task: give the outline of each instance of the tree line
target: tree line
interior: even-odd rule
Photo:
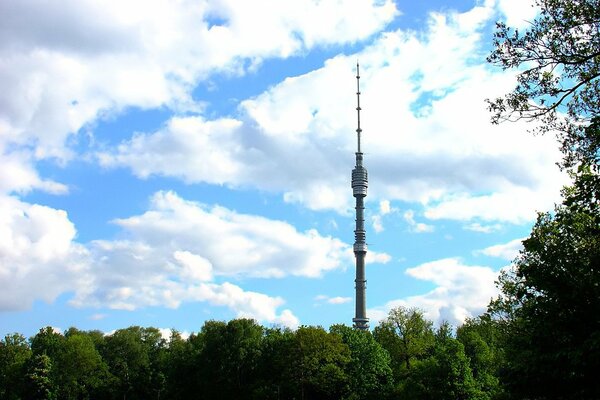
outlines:
[[[498,346],[494,325],[490,319],[473,319],[454,331],[447,323],[435,329],[418,309],[395,308],[372,332],[359,331],[344,325],[333,325],[327,331],[321,327],[303,326],[295,330],[278,327],[264,327],[250,319],[205,322],[200,331],[184,339],[175,329],[166,340],[157,328],[134,326],[106,335],[99,331],[82,331],[72,327],[62,334],[47,326],[28,340],[20,334],[7,335],[0,343],[0,399],[321,399],[491,399],[502,398],[503,389],[498,378],[502,363],[502,352]]]

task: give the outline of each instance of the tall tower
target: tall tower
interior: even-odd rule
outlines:
[[[361,140],[360,113],[361,109],[360,104],[360,82],[359,65],[357,62],[357,108],[356,106],[358,122],[356,131],[357,135],[357,140],[356,165],[352,172],[352,180],[351,184],[355,201],[356,219],[355,236],[355,240],[353,248],[356,261],[356,272],[355,285],[356,295],[355,316],[353,320],[355,329],[366,330],[369,328],[368,322],[369,320],[366,315],[366,288],[365,265],[365,258],[367,250],[366,239],[366,233],[364,225],[364,199],[367,195],[368,179],[367,171],[363,166],[363,154],[361,151]]]

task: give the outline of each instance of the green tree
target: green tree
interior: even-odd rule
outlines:
[[[159,359],[157,355],[165,344],[157,328],[146,328],[135,326],[125,329],[121,329],[106,337],[104,346],[102,350],[102,356],[108,365],[109,370],[116,380],[112,385],[112,398],[127,399],[141,399],[158,398],[164,384],[155,361]]]
[[[563,201],[552,213],[540,213],[529,238],[523,242],[524,248],[510,270],[502,273],[498,282],[503,295],[489,305],[489,314],[498,320],[506,357],[504,381],[510,393],[516,398],[549,399],[588,399],[600,397],[600,387],[595,372],[600,366],[600,200],[600,4],[598,0],[536,0],[541,12],[523,34],[499,24],[495,42],[496,48],[488,60],[506,69],[523,67],[518,76],[516,88],[506,96],[490,103],[494,121],[522,119],[540,122],[540,132],[559,131],[564,158],[561,167],[568,169],[574,180],[573,185],[563,190]]]
[[[163,369],[165,376],[165,399],[178,399],[193,398],[194,375],[192,365],[196,354],[189,340],[184,340],[178,331],[172,330],[163,361]]]
[[[51,400],[56,399],[55,385],[51,377],[52,363],[50,357],[45,354],[39,354],[31,358],[30,360],[25,377],[26,385],[26,398],[33,400]]]
[[[492,122],[521,119],[541,122],[538,132],[555,131],[559,133],[565,155],[563,166],[572,167],[580,163],[597,165],[599,145],[598,130],[587,131],[585,127],[598,122],[600,105],[600,0],[536,0],[535,4],[539,7],[539,15],[523,33],[498,22],[494,41],[495,49],[488,58],[488,61],[505,69],[522,68],[517,75],[517,84],[514,90],[505,96],[488,102],[493,115]]]
[[[206,398],[223,399],[243,399],[251,396],[259,361],[263,328],[252,319],[236,319],[227,323],[219,321],[207,321],[203,326],[199,336],[202,346],[197,362],[200,384],[200,391]]]
[[[45,354],[52,359],[56,359],[56,358],[64,346],[65,337],[60,333],[55,331],[53,327],[47,326],[48,327],[41,328],[35,336],[31,338],[31,349],[34,355],[38,355]]]
[[[393,380],[389,354],[379,343],[374,340],[373,336],[370,332],[356,330],[344,325],[335,325],[330,328],[330,332],[340,336],[342,340],[348,347],[350,351],[350,361],[346,367],[346,373],[349,379],[349,399],[379,399],[387,395],[391,389],[393,384]]]
[[[416,363],[413,371],[401,388],[400,397],[403,398],[425,400],[443,400],[447,399],[460,400],[483,399],[489,398],[479,391],[470,369],[469,362],[461,342],[451,336],[451,332],[448,325],[442,325],[435,336],[435,343],[432,350],[432,354],[424,360]]]
[[[463,344],[465,353],[469,360],[469,364],[471,368],[474,378],[478,385],[479,390],[490,398],[494,399],[503,397],[503,391],[498,378],[502,372],[503,367],[505,363],[503,355],[503,348],[499,342],[500,338],[500,333],[498,322],[490,318],[490,315],[484,315],[477,318],[469,319],[461,326],[457,328],[456,337]]]
[[[374,330],[374,337],[389,353],[391,357],[391,365],[394,372],[394,377],[396,382],[400,382],[408,376],[415,361],[426,358],[434,343],[434,335],[432,322],[425,319],[422,312],[416,309],[410,309],[400,306],[389,311],[388,317],[379,324]]]
[[[24,381],[23,381],[26,365],[31,356],[31,350],[24,336],[18,333],[14,333],[9,335],[6,335],[4,339],[0,341],[0,399],[12,400],[21,398],[24,388]]]
[[[506,383],[516,397],[559,399],[583,399],[600,398],[600,383],[597,379],[597,372],[600,367],[600,207],[597,201],[590,202],[588,188],[580,183],[585,177],[577,177],[575,186],[563,190],[565,199],[562,205],[557,206],[553,215],[549,213],[540,214],[529,238],[523,241],[524,249],[514,263],[512,270],[503,273],[498,281],[503,295],[490,305],[490,313],[501,322],[504,330],[508,374]]]
[[[257,378],[257,383],[254,389],[254,398],[259,399],[278,399],[298,398],[299,387],[296,377],[297,370],[293,367],[298,362],[295,358],[295,334],[290,329],[277,327],[266,329],[261,345],[261,354]]]
[[[348,392],[348,378],[345,373],[346,367],[350,360],[350,350],[343,342],[341,336],[326,332],[323,328],[302,326],[295,332],[292,352],[294,359],[292,367],[296,373],[296,379],[300,386],[300,399],[338,399],[344,397]]]
[[[63,344],[62,348],[56,356],[54,363],[57,379],[59,399],[80,399],[95,398],[95,394],[100,390],[105,383],[108,376],[108,369],[96,347],[91,337],[82,332],[69,331]]]

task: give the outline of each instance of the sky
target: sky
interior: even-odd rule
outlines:
[[[499,272],[515,258],[539,211],[551,210],[567,180],[555,164],[561,157],[554,137],[530,135],[531,123],[491,124],[485,101],[509,92],[515,86],[515,71],[504,71],[486,63],[496,20],[524,29],[537,11],[524,0],[364,0],[258,0],[187,0],[67,1],[11,0],[0,3],[0,336],[16,331],[31,337],[42,327],[110,331],[135,325],[197,333],[204,321],[250,317],[267,326],[351,324],[354,312],[354,200],[349,182],[356,152],[356,61],[360,60],[362,148],[370,181],[366,200],[367,252],[367,314],[374,328],[393,306],[418,307],[436,324],[446,320],[455,326],[482,313],[498,292],[494,284]]]

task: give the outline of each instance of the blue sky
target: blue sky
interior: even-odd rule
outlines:
[[[356,117],[355,60],[361,63],[363,149],[370,180],[367,202],[367,307],[372,327],[394,306],[420,307],[431,320],[459,324],[467,317],[480,314],[495,294],[494,279],[516,254],[538,211],[550,210],[566,180],[554,163],[560,158],[554,138],[530,136],[527,124],[490,125],[484,100],[506,93],[514,86],[514,72],[504,72],[485,63],[496,20],[523,28],[536,14],[528,2],[517,0],[455,1],[219,1],[69,1],[58,4],[30,0],[0,3],[0,335],[16,331],[30,336],[42,327],[112,330],[138,324],[193,333],[207,320],[251,317],[268,326],[351,324],[354,310],[353,203],[349,177],[354,164]]]

